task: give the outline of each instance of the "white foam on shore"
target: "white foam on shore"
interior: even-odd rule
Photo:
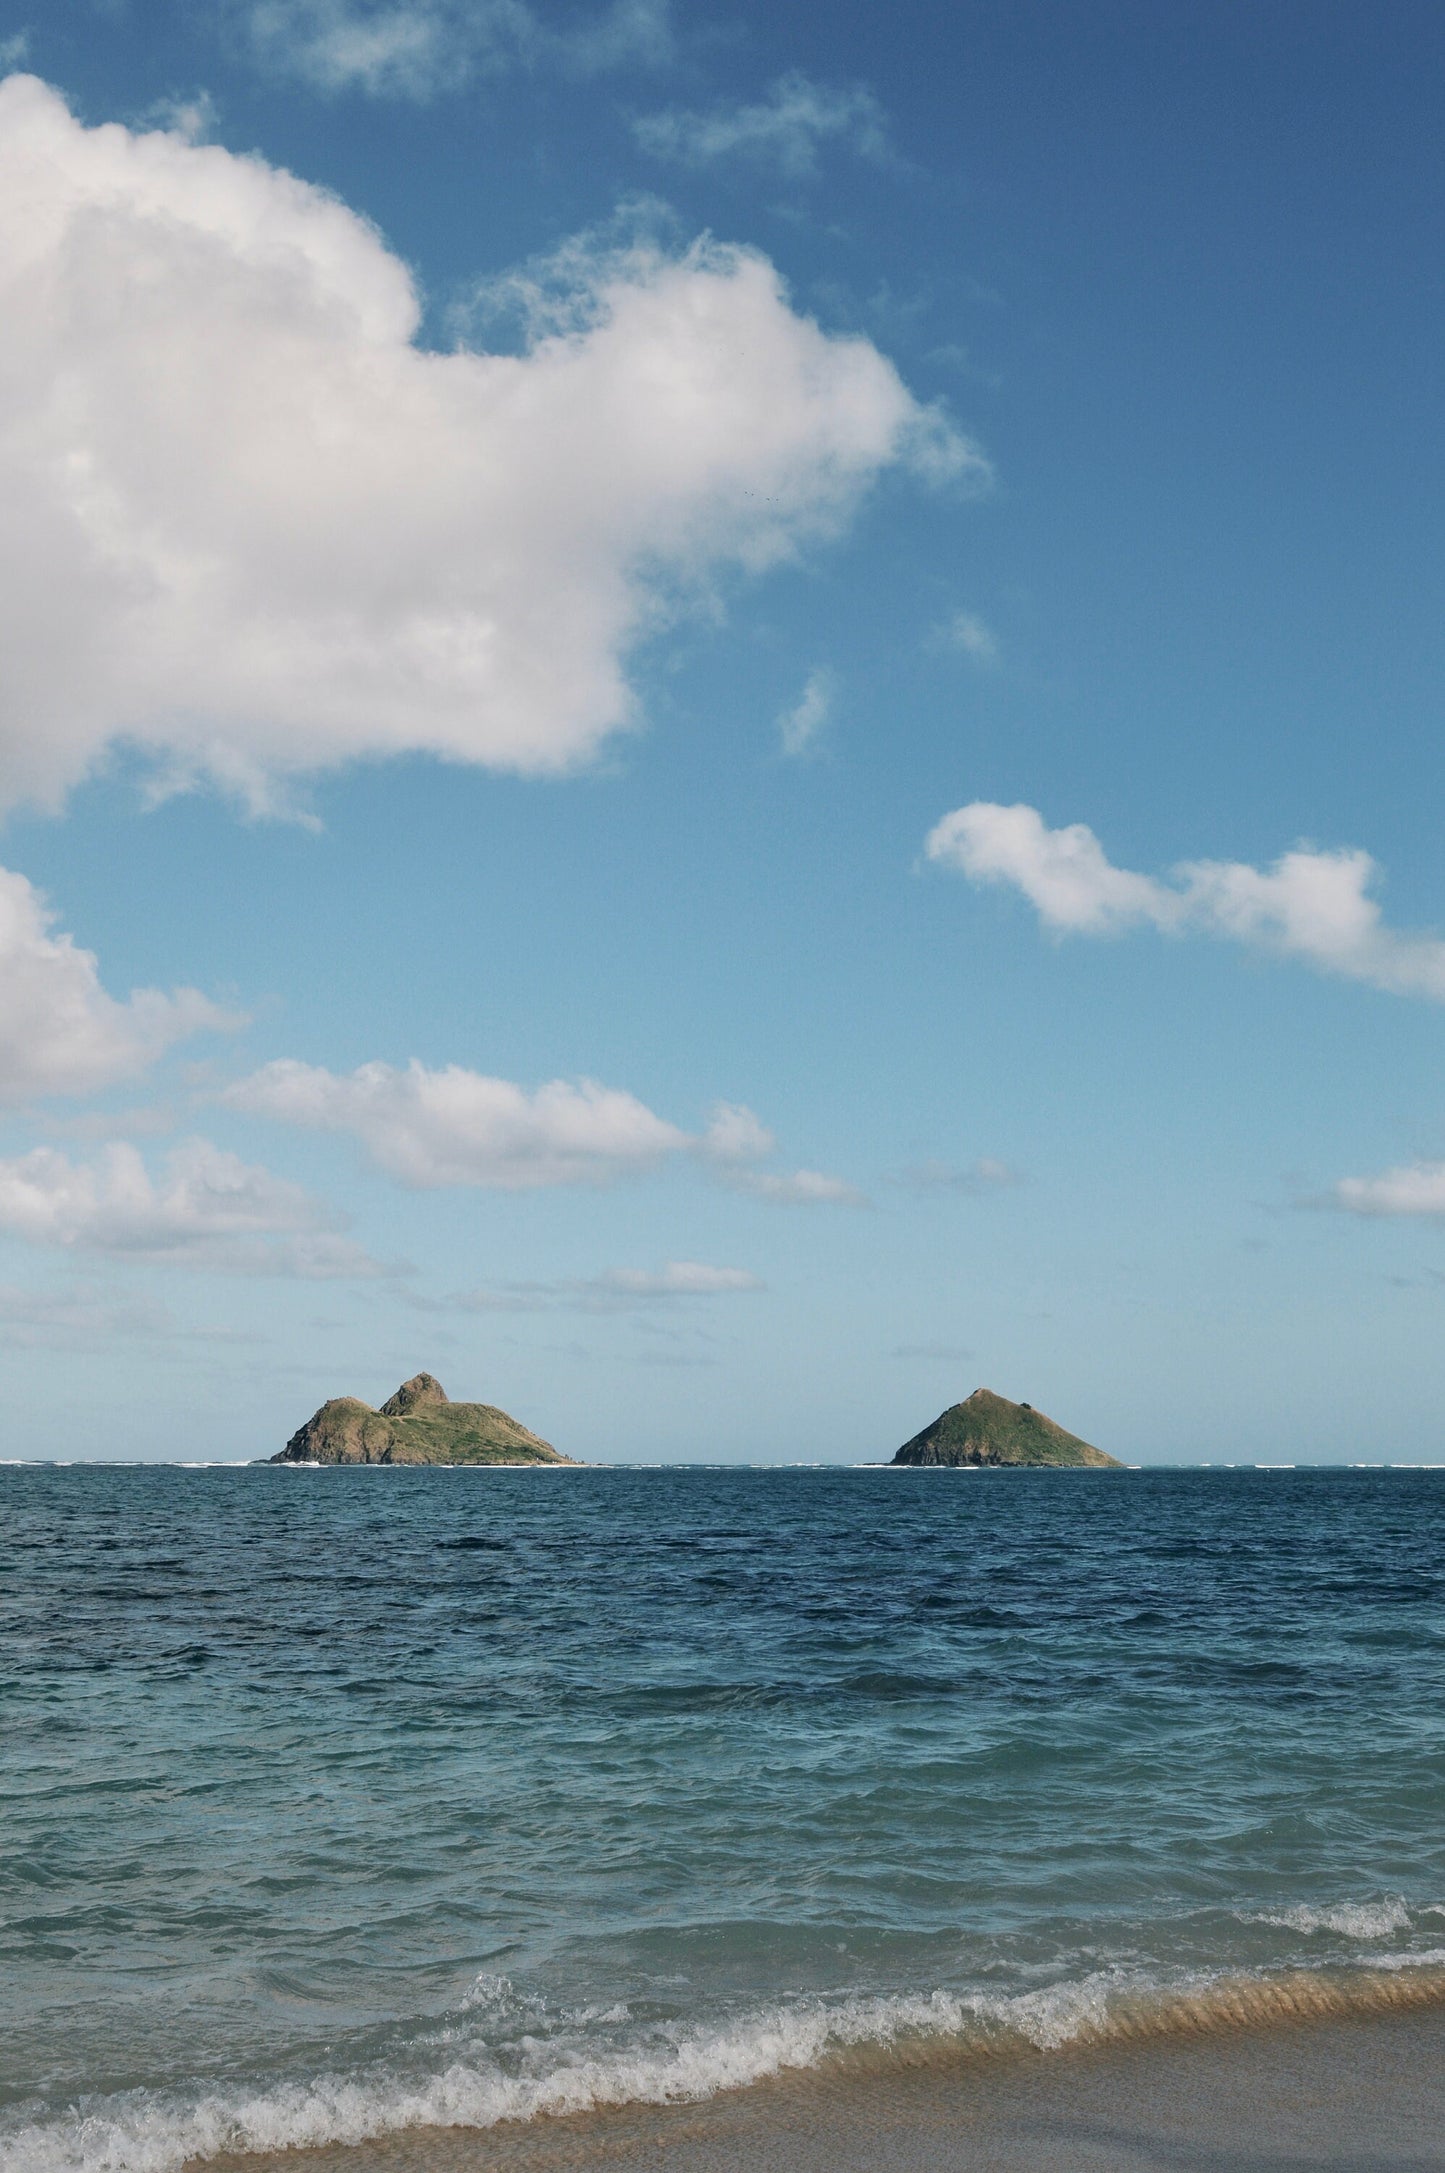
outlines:
[[[1273,1912],[1263,1911],[1254,1914],[1253,1921],[1307,1933],[1327,1932],[1362,1940],[1375,1940],[1409,1928],[1412,1920],[1409,1909],[1401,1897],[1387,1897],[1365,1902],[1345,1902],[1321,1906],[1301,1904]]]
[[[775,2006],[712,2028],[656,2027],[633,2044],[596,2044],[577,2036],[512,2036],[505,2065],[478,2042],[432,2074],[418,2076],[379,2066],[354,2075],[327,2074],[244,2093],[162,2097],[137,2091],[82,2103],[47,2119],[22,2122],[0,2133],[0,2173],[168,2173],[224,2153],[251,2154],[367,2141],[425,2127],[485,2128],[618,2106],[699,2101],[791,2070],[816,2068],[850,2051],[932,2047],[981,2051],[1014,2043],[1051,2051],[1070,2044],[1257,2026],[1306,2017],[1376,2011],[1445,1998],[1445,1972],[1419,1969],[1420,1958],[1391,1957],[1353,1984],[1300,1971],[1280,1978],[1203,1978],[1166,1986],[1108,1971],[1016,1996],[944,1992]],[[1413,1980],[1390,1972],[1414,1968]]]

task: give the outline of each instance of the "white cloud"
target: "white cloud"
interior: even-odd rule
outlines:
[[[105,992],[95,954],[77,947],[70,935],[53,933],[54,914],[24,876],[0,868],[0,1102],[15,1103],[42,1096],[86,1094],[142,1074],[170,1045],[199,1031],[231,1028],[240,1023],[194,990],[138,990],[122,1003]]]
[[[139,118],[146,128],[163,130],[193,143],[205,140],[214,132],[219,116],[219,109],[211,93],[202,86],[189,94],[169,93],[155,100]]]
[[[955,867],[976,883],[1010,883],[1024,892],[1048,927],[1103,935],[1150,919],[1163,926],[1171,895],[1150,878],[1120,871],[1109,864],[1093,833],[1082,823],[1051,831],[1033,807],[973,803],[944,817],[929,834],[925,848],[928,859]]]
[[[1366,1217],[1445,1217],[1445,1161],[1420,1160],[1367,1178],[1347,1177],[1336,1183],[1326,1203]]]
[[[76,1162],[58,1150],[43,1147],[0,1162],[0,1232],[40,1245],[232,1272],[320,1277],[367,1275],[382,1272],[352,1241],[336,1234],[334,1215],[302,1189],[201,1139],[193,1139],[169,1152],[157,1179],[130,1142],[114,1142],[90,1163]]]
[[[778,722],[782,751],[785,756],[795,758],[814,752],[830,716],[836,688],[835,676],[825,668],[818,668],[809,675],[800,698],[794,706],[780,715]]]
[[[715,1161],[726,1163],[750,1162],[766,1158],[776,1147],[775,1136],[746,1105],[720,1103],[715,1106],[700,1145],[704,1154]]]
[[[0,69],[7,70],[18,67],[28,56],[31,42],[29,30],[22,30],[0,40]]]
[[[550,1282],[519,1282],[461,1293],[436,1307],[423,1299],[422,1308],[486,1313],[579,1310],[592,1313],[614,1313],[670,1304],[674,1301],[755,1293],[766,1287],[759,1277],[747,1270],[693,1261],[669,1261],[660,1271],[613,1267],[594,1277]]]
[[[998,663],[1000,653],[996,636],[983,618],[974,612],[960,609],[951,614],[938,631],[938,639],[943,645],[959,650],[979,666],[992,667]]]
[[[359,1139],[376,1165],[410,1187],[481,1186],[512,1190],[609,1181],[624,1172],[647,1168],[693,1145],[687,1134],[657,1116],[631,1094],[594,1083],[556,1080],[529,1092],[519,1085],[453,1065],[433,1071],[413,1060],[404,1070],[376,1061],[345,1076],[292,1060],[278,1060],[228,1090],[224,1098],[232,1107],[306,1128],[349,1133]]]
[[[866,1196],[845,1179],[805,1168],[789,1173],[776,1173],[754,1170],[740,1170],[729,1174],[726,1180],[732,1188],[766,1200],[786,1205],[840,1204],[856,1206],[868,1205]]]
[[[582,76],[628,65],[655,65],[669,58],[673,45],[667,0],[620,0],[573,15],[560,26],[549,22],[523,0],[250,0],[243,10],[245,29],[254,57],[266,66],[329,94],[355,89],[374,97],[394,96],[420,102],[462,88],[476,76],[549,66]]]
[[[359,1140],[374,1164],[414,1189],[471,1186],[513,1191],[612,1182],[685,1154],[695,1156],[730,1188],[789,1204],[860,1202],[862,1196],[844,1180],[813,1171],[769,1172],[753,1166],[774,1150],[773,1134],[744,1105],[718,1104],[702,1134],[693,1134],[657,1115],[633,1094],[589,1080],[555,1080],[533,1089],[455,1065],[433,1070],[413,1060],[404,1068],[373,1061],[344,1076],[291,1059],[278,1059],[227,1089],[220,1098],[231,1108],[303,1128],[348,1134]]]
[[[955,1193],[977,1195],[1014,1187],[1023,1182],[1019,1172],[1006,1162],[994,1157],[982,1156],[962,1168],[936,1159],[900,1171],[897,1182],[905,1188],[918,1193]]]
[[[760,1279],[749,1271],[693,1261],[669,1261],[661,1271],[616,1268],[608,1270],[598,1279],[597,1286],[602,1291],[637,1300],[698,1296],[714,1296],[759,1291],[764,1287]]]
[[[701,1157],[712,1166],[721,1180],[731,1189],[783,1204],[867,1204],[864,1195],[843,1179],[816,1171],[772,1172],[753,1167],[776,1151],[776,1137],[747,1106],[721,1103],[715,1107],[706,1130],[694,1144]]]
[[[498,61],[515,57],[517,34],[530,23],[529,11],[504,5],[476,10],[477,37],[465,37],[453,11],[433,5],[408,5],[368,8],[345,4],[347,0],[261,0],[249,10],[248,29],[256,56],[277,70],[330,93],[354,87],[374,96],[395,95],[424,100],[448,85],[448,74],[468,75],[484,53]]]
[[[1223,937],[1388,991],[1445,1001],[1445,941],[1434,935],[1390,930],[1369,891],[1379,873],[1366,851],[1294,849],[1263,870],[1247,864],[1205,861],[1178,864],[1167,881],[1117,868],[1108,861],[1093,832],[1082,823],[1051,831],[1033,807],[974,803],[945,816],[925,841],[929,859],[958,869],[976,883],[1010,883],[1032,902],[1045,925],[1056,932],[1113,935],[1143,924],[1171,934],[1197,932]]]
[[[171,786],[210,776],[264,807],[285,803],[287,780],[360,758],[415,752],[529,774],[566,772],[638,716],[625,668],[633,646],[730,575],[758,573],[841,529],[878,473],[901,462],[927,478],[982,476],[982,460],[863,337],[831,337],[792,308],[777,270],[758,253],[701,241],[682,253],[578,243],[529,284],[552,305],[517,353],[422,351],[414,283],[369,223],[332,197],[261,161],[171,134],[84,127],[33,77],[0,83],[0,601],[0,800],[56,801],[117,743],[139,750]]]
[[[796,70],[774,81],[763,99],[755,103],[721,102],[704,112],[675,109],[639,118],[633,125],[638,144],[652,155],[696,167],[732,159],[777,167],[792,178],[805,178],[817,172],[820,147],[833,142],[876,161],[888,155],[886,117],[875,95],[863,86],[831,87],[817,83]]]

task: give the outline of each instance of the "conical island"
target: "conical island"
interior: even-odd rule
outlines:
[[[426,1372],[406,1381],[378,1411],[356,1397],[330,1398],[270,1462],[280,1463],[451,1465],[564,1465],[574,1463],[501,1409],[483,1404],[450,1401],[440,1383]]]
[[[891,1462],[904,1466],[1002,1466],[1124,1468],[1119,1461],[1072,1434],[1026,1403],[1016,1403],[981,1387],[963,1401],[952,1406],[899,1449]]]

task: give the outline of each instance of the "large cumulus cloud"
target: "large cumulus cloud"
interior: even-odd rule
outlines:
[[[757,572],[843,523],[866,487],[892,463],[953,472],[978,464],[975,451],[918,402],[867,339],[831,337],[792,307],[774,266],[754,252],[701,242],[686,251],[573,249],[567,308],[536,321],[522,353],[434,352],[418,347],[419,303],[410,275],[362,216],[286,172],[178,134],[84,126],[33,76],[0,83],[0,765],[0,800],[56,800],[117,741],[139,747],[175,776],[211,775],[264,806],[294,774],[410,750],[522,772],[558,772],[584,761],[635,713],[628,652],[686,594],[735,571]]]

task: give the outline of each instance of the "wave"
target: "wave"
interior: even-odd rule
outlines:
[[[656,2027],[639,2042],[603,2044],[523,2034],[508,2066],[476,2044],[430,2074],[411,2077],[381,2065],[350,2076],[326,2075],[246,2093],[159,2097],[136,2091],[78,2106],[55,2118],[24,2121],[0,2136],[2,2173],[166,2173],[208,2158],[362,2142],[426,2127],[478,2129],[621,2106],[699,2101],[794,2070],[1031,2048],[1040,2051],[1375,2014],[1445,2002],[1444,1952],[1422,1967],[1401,1955],[1352,1972],[1297,1971],[1271,1977],[1218,1977],[1166,1986],[1105,1972],[1020,1995],[933,1993],[780,2004],[712,2027]],[[625,2009],[571,2018],[575,2021],[623,2022]],[[474,2004],[496,2005],[495,1990]]]
[[[1251,1920],[1304,1933],[1328,1932],[1362,1940],[1375,1940],[1409,1928],[1412,1921],[1411,1912],[1401,1897],[1387,1897],[1377,1901],[1314,1906],[1303,1904],[1272,1911],[1253,1912]]]

